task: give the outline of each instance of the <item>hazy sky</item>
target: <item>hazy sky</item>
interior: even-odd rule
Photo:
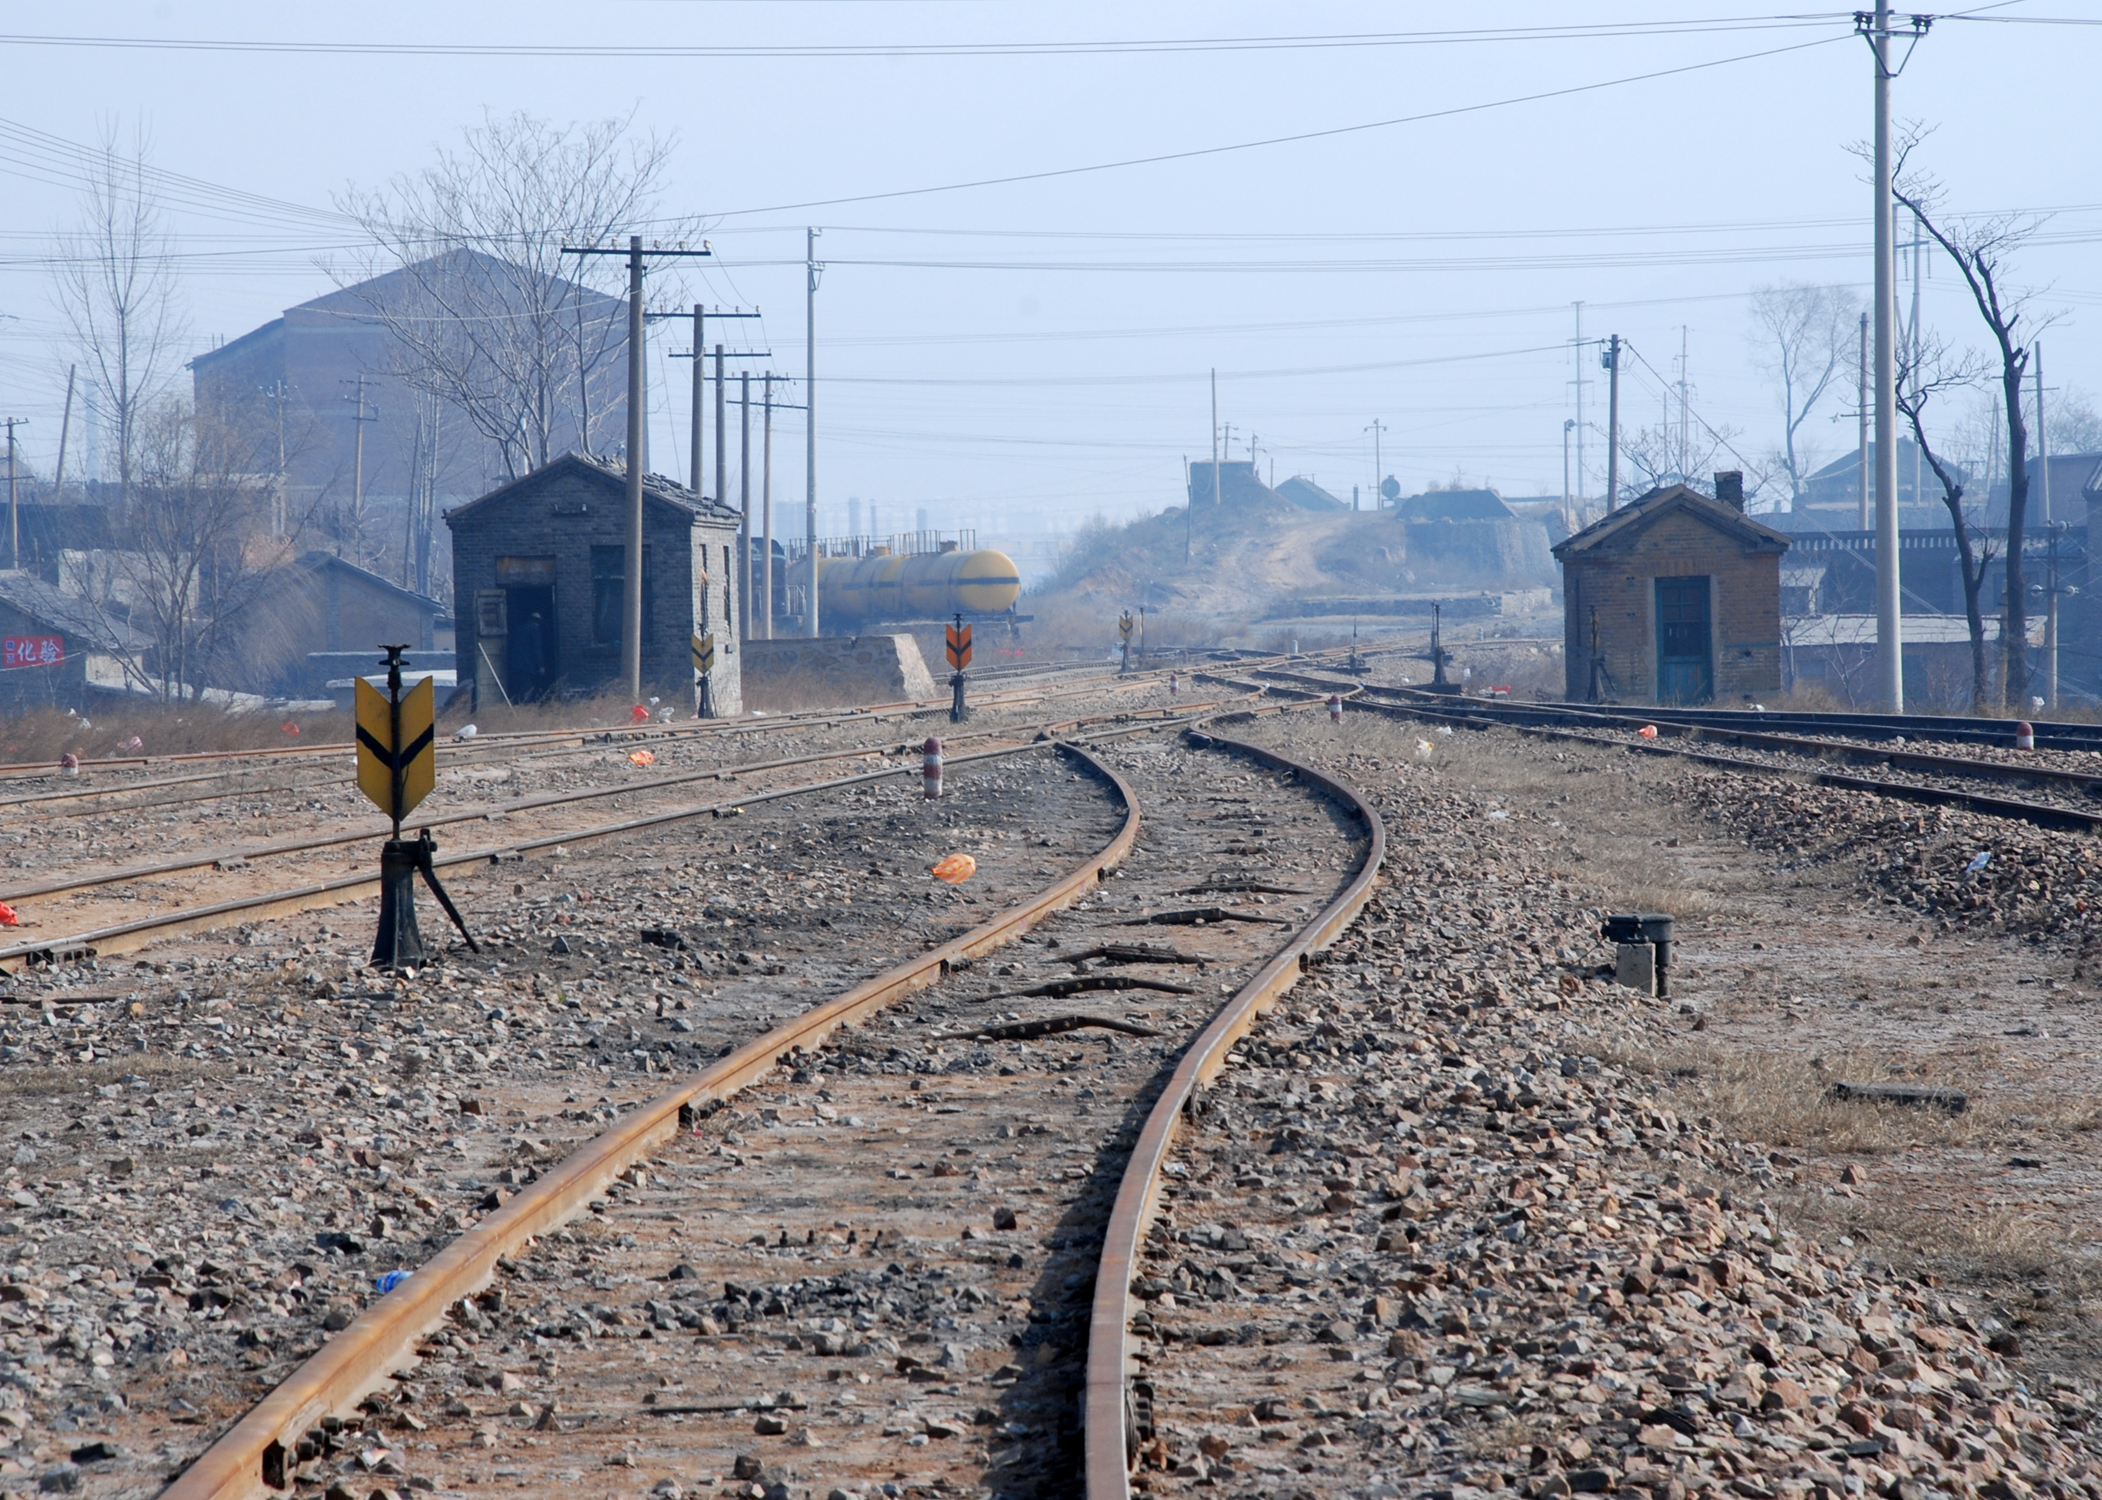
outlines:
[[[11,27],[80,38],[441,46],[787,49],[774,55],[523,57],[40,45],[9,37],[6,119],[82,143],[143,119],[158,167],[314,210],[310,217],[226,207],[175,212],[194,347],[238,335],[331,286],[316,260],[349,245],[330,195],[417,169],[487,112],[526,110],[563,122],[623,114],[678,141],[665,212],[704,216],[720,261],[702,277],[706,299],[765,308],[754,337],[790,375],[803,371],[803,226],[821,224],[818,427],[823,529],[844,530],[847,495],[876,500],[892,530],[925,504],[939,524],[1011,529],[1157,509],[1180,499],[1183,458],[1207,456],[1211,367],[1238,458],[1252,431],[1279,478],[1302,472],[1342,495],[1373,480],[1371,421],[1383,421],[1385,465],[1409,490],[1459,474],[1517,495],[1560,492],[1563,419],[1573,414],[1572,302],[1582,299],[1587,337],[1618,331],[1668,380],[1687,332],[1693,410],[1755,458],[1776,439],[1773,392],[1749,361],[1746,293],[1778,280],[1867,283],[1870,195],[1848,146],[1870,130],[1870,56],[1844,11],[1782,23],[1725,7],[1371,4],[1031,4],[1016,0],[644,0],[607,4],[373,3],[357,7],[102,5],[15,11]],[[2102,391],[2095,247],[2102,207],[2092,94],[2102,27],[1940,21],[1896,86],[1897,114],[1934,127],[1918,159],[1945,181],[1952,209],[2056,211],[2018,268],[2062,317],[2045,338],[2048,383]],[[47,259],[78,206],[65,174],[9,138],[0,148],[11,191],[0,276],[0,414],[29,417],[23,452],[45,469],[57,444],[66,352]],[[1458,110],[1465,113],[1116,170],[854,203],[807,204],[1224,146]],[[657,356],[686,342],[659,332],[653,356],[654,466],[684,472],[685,366]],[[1950,267],[1936,264],[1926,290],[1927,320],[1957,343],[1978,341],[1979,325]],[[1468,25],[1617,28],[1618,34],[1485,39],[1406,37]],[[1631,360],[1623,423],[1659,420],[1659,378]],[[777,497],[802,495],[801,429],[777,433]],[[1295,37],[1295,44],[1127,50],[1051,45]],[[2092,0],[2049,0],[1989,14],[2102,20]],[[1816,420],[1813,440],[1831,455],[1852,447],[1852,425]],[[1603,428],[1605,388],[1591,353],[1586,417]],[[1602,487],[1603,441],[1592,438],[1590,490]],[[992,54],[913,55],[974,43]]]

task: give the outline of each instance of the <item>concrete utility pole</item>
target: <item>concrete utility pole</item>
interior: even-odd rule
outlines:
[[[1586,480],[1584,403],[1586,366],[1583,352],[1582,315],[1583,301],[1573,303],[1575,317],[1576,391],[1575,430],[1576,448],[1576,473],[1575,478],[1577,498],[1581,501]]]
[[[1609,371],[1609,422],[1608,426],[1609,454],[1606,501],[1606,510],[1609,515],[1617,511],[1618,499],[1617,485],[1618,469],[1618,408],[1620,335],[1610,335],[1604,361]]]
[[[640,235],[630,235],[625,253],[614,247],[563,247],[562,253],[582,256],[626,254],[628,266],[629,308],[627,418],[627,521],[623,565],[623,618],[621,672],[623,685],[635,703],[642,700],[642,620],[644,541],[644,476],[647,462],[646,313],[643,300],[646,253]],[[705,247],[698,250],[652,248],[646,255],[678,258],[703,258],[713,253]]]
[[[2044,386],[2040,338],[2032,344],[2032,363],[2035,379],[2035,403],[2042,518],[2048,528],[2052,520],[2048,433],[2045,418]]]
[[[743,559],[741,586],[744,602],[741,624],[741,635],[746,639],[753,639],[753,614],[751,597],[754,585],[754,569],[752,549],[750,465],[749,374],[740,371],[740,504],[741,520],[740,525]]]
[[[67,392],[62,417],[62,426],[54,477],[54,499],[63,502],[63,480],[70,428],[70,419],[77,373],[77,365],[69,365]]]
[[[1859,457],[1858,529],[1866,533],[1870,528],[1872,484],[1870,434],[1870,321],[1868,313],[1862,312],[1860,323],[1860,349],[1857,385],[1857,412]]]
[[[1374,489],[1376,497],[1383,497],[1381,486],[1383,478],[1383,463],[1381,439],[1385,429],[1382,421],[1376,417],[1374,422],[1362,430],[1373,433],[1375,444],[1375,458]],[[1379,508],[1377,502],[1375,508]]]
[[[1212,460],[1213,497],[1215,508],[1221,504],[1222,492],[1220,456],[1220,433],[1217,410],[1216,367],[1210,371],[1212,439],[1211,448]]]
[[[1565,419],[1563,426],[1563,461],[1562,513],[1566,531],[1573,534],[1576,529],[1571,512],[1571,473],[1570,458],[1571,436],[1578,423],[1573,419]]]
[[[380,418],[376,408],[370,417],[366,413],[365,389],[369,378],[362,371],[353,381],[345,379],[340,383],[356,385],[354,400],[357,406],[354,416],[354,475],[352,512],[361,528],[363,524],[364,425]]]
[[[725,417],[726,390],[724,380],[724,347],[718,342],[714,348],[715,374],[716,463],[715,467],[716,497],[719,504],[727,504],[726,463],[726,450],[727,432]]]
[[[771,490],[772,418],[773,414],[772,375],[768,371],[763,378],[763,410],[762,507],[764,539],[762,554],[762,577],[761,596],[764,601],[762,639],[772,639],[774,614],[773,543],[774,532]]]
[[[5,418],[8,467],[8,499],[10,534],[10,569],[20,569],[20,541],[18,508],[15,428],[28,424],[28,419]]]
[[[1888,0],[1878,0],[1874,12],[1856,13],[1857,31],[1871,44],[1874,72],[1873,106],[1874,212],[1875,425],[1877,677],[1879,711],[1903,713],[1900,541],[1895,442],[1895,249],[1890,132],[1890,85],[1897,73],[1890,66],[1891,9]],[[1932,18],[1913,16],[1911,37],[1915,45]]]
[[[704,438],[703,425],[704,396],[706,380],[705,314],[703,304],[695,303],[692,310],[693,334],[690,434],[690,476],[689,489],[697,496],[702,495]]]
[[[815,428],[814,321],[815,299],[823,267],[814,258],[815,239],[821,231],[811,227],[806,232],[806,387],[804,395],[806,418],[806,539],[808,570],[808,587],[805,634],[812,639],[820,636],[819,587],[820,562],[817,544],[817,488],[815,474],[816,440]]]

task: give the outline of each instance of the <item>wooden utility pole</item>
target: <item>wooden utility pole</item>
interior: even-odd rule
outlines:
[[[70,427],[70,417],[75,388],[77,365],[70,365],[69,369],[67,390],[62,417],[61,435],[54,478],[54,500],[63,502],[63,479]]]
[[[763,407],[762,506],[764,541],[762,552],[762,581],[761,596],[764,601],[762,639],[773,639],[774,601],[773,552],[773,513],[771,497],[771,465],[773,404],[771,371],[763,375]]]

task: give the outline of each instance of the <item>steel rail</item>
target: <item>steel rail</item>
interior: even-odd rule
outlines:
[[[1161,1174],[1185,1116],[1201,1109],[1201,1090],[1224,1067],[1228,1051],[1296,981],[1310,952],[1332,943],[1367,902],[1385,856],[1385,829],[1376,809],[1351,785],[1261,746],[1191,731],[1191,743],[1244,755],[1319,787],[1363,822],[1370,837],[1366,855],[1352,882],[1258,971],[1218,1012],[1186,1051],[1148,1114],[1119,1185],[1098,1264],[1090,1322],[1083,1409],[1083,1475],[1086,1500],[1128,1500],[1134,1435],[1129,1424],[1127,1377],[1131,1286],[1138,1270],[1144,1239],[1158,1212]]]
[[[468,809],[403,825],[408,834],[464,822],[492,821],[522,811],[644,792],[705,780],[729,781],[751,773],[829,761],[916,753],[920,747],[915,742],[888,741],[760,762],[747,762],[641,779],[624,785],[535,794],[479,809]],[[234,863],[314,851],[391,837],[385,826],[261,844],[201,851],[181,858],[55,878],[38,885],[0,889],[0,898],[9,904]],[[1057,736],[1106,719],[1188,717],[1217,704],[1196,701],[1179,710],[1140,710],[1082,717],[1057,723],[978,730],[944,738],[947,745],[963,740]]]
[[[979,956],[1023,935],[1040,919],[1079,898],[1128,855],[1136,840],[1140,819],[1136,795],[1116,772],[1076,745],[1056,746],[1110,786],[1125,811],[1123,825],[1104,847],[1047,889],[965,933],[769,1031],[712,1064],[686,1084],[652,1100],[575,1152],[451,1244],[337,1334],[162,1490],[162,1500],[240,1500],[289,1487],[288,1451],[321,1418],[350,1409],[412,1358],[416,1343],[446,1317],[450,1308],[489,1284],[499,1260],[576,1216],[625,1168],[670,1141],[694,1110],[725,1101],[767,1074],[795,1050],[819,1047],[832,1033],[938,981],[952,961]]]
[[[302,911],[345,904],[379,891],[379,874],[365,872],[62,935],[0,947],[0,972],[47,957],[72,954],[99,955],[134,951],[162,938],[216,929],[231,919],[266,920]],[[756,792],[739,798],[676,808],[633,818],[470,850],[437,854],[433,863],[440,868],[494,862],[547,848],[583,843],[796,796],[849,787],[921,772],[918,765],[903,765],[843,777]],[[1041,741],[977,752],[950,760],[951,767],[1031,753],[1056,742]]]
[[[1365,700],[1360,708],[1392,717],[1428,719],[1480,730],[1503,728],[1522,734],[1637,753],[1675,757],[1736,772],[1806,779],[1820,785],[1864,792],[1925,805],[1949,806],[2062,831],[2095,832],[2102,829],[2102,814],[2055,804],[2031,802],[1954,789],[1850,775],[1842,772],[1756,761],[1642,739],[1626,740],[1550,726],[1504,723],[1492,717],[1445,712],[1410,703],[1394,704]]]
[[[929,699],[769,714],[760,719],[689,721],[678,726],[622,724],[542,730],[499,731],[480,735],[474,742],[440,745],[449,752],[466,753],[495,744],[556,743],[596,739],[603,743],[759,732],[883,716],[891,717],[947,709],[947,699]],[[80,771],[186,763],[285,759],[345,752],[353,748],[349,740],[233,751],[201,751],[151,755],[99,757],[81,760]],[[1057,665],[1054,670],[1083,677],[1085,681],[1138,684],[1182,667],[1163,666],[1143,668],[1126,674],[1104,669],[1102,663]],[[0,781],[53,776],[58,768],[51,762],[0,763]],[[1243,658],[1242,664],[1289,660],[1317,662],[1350,649],[1336,646],[1294,657],[1278,653]],[[1363,647],[1359,655],[1385,655],[1388,651]]]

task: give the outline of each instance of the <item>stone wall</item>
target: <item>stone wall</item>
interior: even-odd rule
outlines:
[[[847,637],[795,638],[745,641],[742,682],[744,707],[764,711],[853,706],[934,699],[938,691],[916,642],[908,633]]]

